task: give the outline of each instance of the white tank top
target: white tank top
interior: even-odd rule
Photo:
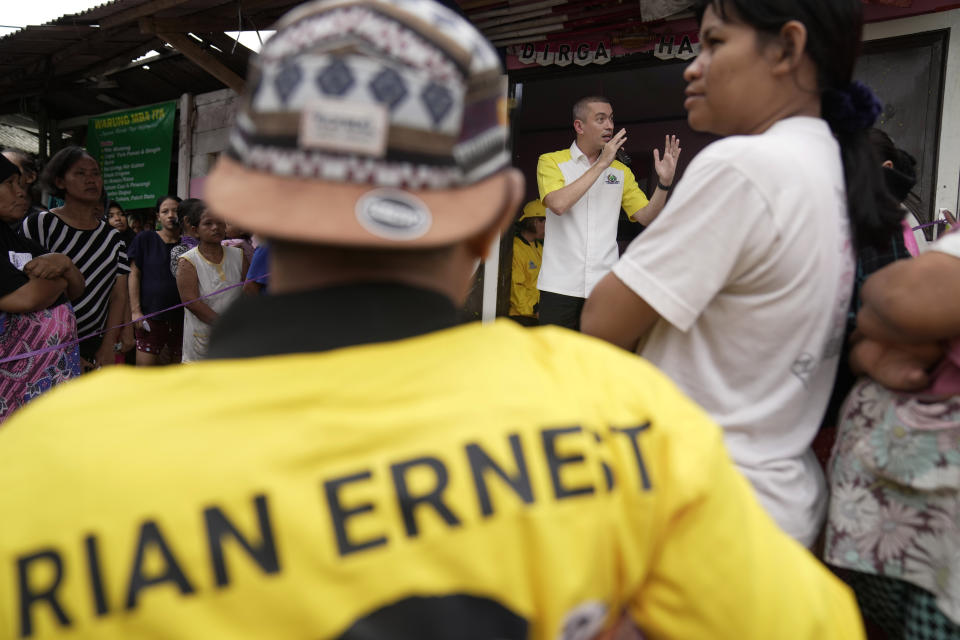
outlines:
[[[210,262],[199,251],[198,246],[181,255],[181,259],[187,260],[195,267],[198,278],[200,296],[211,294],[228,286],[242,282],[244,276],[242,272],[243,252],[239,247],[223,247],[223,257],[220,263]],[[203,358],[207,353],[211,326],[201,320],[188,309],[185,308],[182,357],[183,362],[195,361]],[[241,295],[241,287],[235,287],[221,293],[208,297],[203,300],[210,308],[219,314]]]

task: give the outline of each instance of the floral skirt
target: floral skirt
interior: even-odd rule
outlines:
[[[0,364],[0,424],[4,421],[13,411],[55,385],[80,375],[81,367],[77,344],[59,348]],[[67,303],[44,310],[22,314],[0,313],[0,357],[4,358],[32,352],[75,340],[77,336],[75,315],[71,305]]]
[[[826,532],[825,561],[834,566],[873,576],[881,576],[910,583],[932,594],[940,611],[955,624],[960,623],[960,397],[933,400],[893,393],[872,381],[863,378],[852,389],[841,411],[836,442],[828,468],[831,495]]]

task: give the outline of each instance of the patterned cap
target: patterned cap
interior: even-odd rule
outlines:
[[[264,235],[318,242],[382,246],[446,244],[480,230],[484,221],[469,219],[505,199],[502,172],[508,165],[505,82],[497,52],[469,22],[433,0],[324,0],[303,5],[286,15],[253,63],[227,151],[206,183],[206,196],[212,208],[229,220]]]

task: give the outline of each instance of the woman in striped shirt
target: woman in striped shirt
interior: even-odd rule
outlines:
[[[125,245],[117,232],[102,219],[103,208],[101,195],[103,184],[99,166],[94,158],[79,146],[69,146],[56,153],[45,168],[42,177],[48,189],[65,200],[64,206],[48,211],[31,214],[22,222],[21,235],[39,244],[48,251],[67,254],[86,279],[86,288],[82,296],[72,301],[77,319],[77,331],[80,338],[89,337],[79,344],[80,354],[86,370],[115,362],[115,345],[123,341],[133,345],[132,330],[125,328],[126,336],[122,336],[116,327],[122,323],[128,299],[127,280],[129,269]]]

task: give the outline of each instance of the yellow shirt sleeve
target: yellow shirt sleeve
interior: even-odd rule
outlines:
[[[537,170],[537,176],[539,195],[541,202],[548,194],[565,186],[565,180],[556,159],[555,154],[550,153],[541,155],[538,161]]]
[[[661,542],[652,558],[649,573],[628,609],[648,638],[777,639],[863,639],[864,632],[854,596],[851,591],[804,548],[781,531],[758,503],[752,489],[728,458],[719,429],[687,399],[678,395],[663,399],[670,406],[661,412],[660,421],[668,420],[674,436],[660,452],[661,493],[665,501]]]
[[[634,215],[641,209],[647,206],[649,202],[646,196],[639,187],[634,175],[630,169],[618,161],[614,161],[614,164],[624,172],[624,181],[622,201],[622,207],[631,221],[636,221]]]

